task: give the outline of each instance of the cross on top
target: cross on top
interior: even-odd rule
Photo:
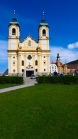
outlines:
[[[14,9],[14,16],[15,18],[16,11]]]
[[[44,11],[43,14],[42,13],[43,16],[43,20],[44,18]]]

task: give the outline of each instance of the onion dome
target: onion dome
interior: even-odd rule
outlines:
[[[15,17],[15,9],[14,12],[14,17],[10,23],[9,22],[9,27],[11,25],[15,25],[20,27],[18,21],[17,23],[17,19]]]
[[[49,27],[48,22],[47,24],[44,18],[44,11],[43,13],[43,19],[42,19],[40,24],[39,27],[44,26],[45,26]]]

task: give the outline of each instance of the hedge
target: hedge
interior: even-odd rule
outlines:
[[[0,76],[0,84],[8,84],[6,83],[11,84],[23,84],[23,77],[15,76]]]
[[[40,85],[40,83],[44,83],[57,84],[78,84],[78,76],[71,76],[65,75],[67,76],[40,76],[35,79],[37,80]]]

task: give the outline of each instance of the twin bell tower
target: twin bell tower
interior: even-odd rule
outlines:
[[[46,74],[50,72],[50,56],[49,37],[49,26],[46,22],[44,18],[44,11],[43,14],[43,18],[40,23],[38,29],[38,41],[36,42],[34,38],[31,36],[30,35],[25,38],[23,42],[20,41],[20,26],[15,17],[15,10],[14,12],[14,19],[13,17],[12,22],[9,23],[9,28],[8,45],[8,72],[9,76],[16,75],[20,76],[29,77],[32,75],[30,74],[39,74],[41,75],[45,73]]]

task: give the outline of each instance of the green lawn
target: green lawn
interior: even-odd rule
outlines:
[[[78,137],[78,85],[58,85],[40,84],[42,85],[38,85],[21,89],[18,90],[0,94],[0,139],[77,139]]]
[[[17,84],[0,84],[0,89],[11,87],[19,85]]]

